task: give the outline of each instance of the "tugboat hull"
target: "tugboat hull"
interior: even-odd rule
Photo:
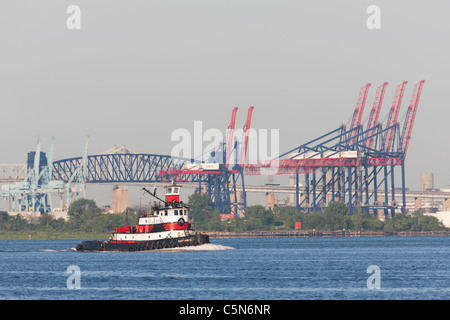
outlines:
[[[156,187],[152,193],[143,187],[143,190],[163,203],[165,206],[155,206],[149,212],[139,213],[138,225],[128,225],[121,227],[116,227],[109,240],[101,241],[86,241],[82,242],[76,246],[76,251],[138,251],[151,250],[189,246],[195,246],[200,244],[209,243],[209,236],[203,233],[194,232],[189,219],[189,207],[184,204],[180,199],[180,187],[173,184],[166,188],[166,197],[165,201],[156,196]]]
[[[150,241],[134,242],[122,242],[100,241],[95,240],[91,241],[84,241],[76,246],[76,251],[138,251],[153,250],[167,248],[172,248],[188,246],[194,246],[202,244],[209,243],[209,236],[205,234],[196,234],[183,237]]]

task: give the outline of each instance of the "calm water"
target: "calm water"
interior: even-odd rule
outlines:
[[[228,299],[450,299],[450,237],[375,237],[371,238],[212,239],[212,244],[196,247],[194,251],[126,252],[77,252],[73,250],[79,240],[62,240],[0,241],[0,299]],[[367,281],[371,274],[366,271],[371,264],[379,267],[380,289],[368,290]],[[80,289],[68,289],[67,279],[72,275],[66,272],[70,265],[76,265],[80,271]],[[77,283],[69,281],[69,286]]]

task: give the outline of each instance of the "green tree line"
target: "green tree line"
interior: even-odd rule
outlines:
[[[371,213],[355,213],[349,216],[349,209],[346,204],[338,202],[332,202],[322,211],[307,213],[294,207],[278,207],[273,210],[266,210],[263,206],[259,205],[249,206],[245,212],[245,218],[235,218],[224,221],[220,221],[220,217],[211,200],[207,194],[201,195],[197,193],[189,196],[189,203],[191,207],[191,216],[194,220],[195,227],[200,230],[209,231],[225,231],[238,232],[268,230],[294,230],[295,226],[295,222],[301,222],[301,226],[303,230],[331,231],[338,230],[367,231],[384,231],[390,233],[398,231],[421,231],[446,230],[444,226],[436,217],[424,215],[416,212],[412,215],[397,214],[394,217],[383,222]]]
[[[436,217],[428,216],[417,213],[407,216],[399,214],[383,222],[370,213],[356,213],[350,216],[348,207],[345,203],[332,202],[321,212],[306,213],[293,207],[278,207],[273,210],[267,210],[261,205],[250,206],[246,209],[245,218],[237,218],[221,221],[219,213],[208,195],[195,193],[189,197],[190,217],[194,224],[195,229],[205,231],[227,231],[236,232],[274,230],[294,230],[296,222],[301,222],[302,229],[306,230],[329,231],[337,230],[368,231],[384,231],[390,233],[398,231],[421,231],[442,230],[446,229]],[[132,225],[137,225],[137,214],[130,210],[122,214],[102,214],[100,209],[93,200],[83,199],[78,199],[71,204],[68,210],[69,220],[55,219],[50,215],[43,215],[32,223],[18,216],[9,216],[6,212],[0,211],[0,232],[44,232],[49,234],[72,233],[110,233],[115,230],[115,226]]]
[[[15,232],[44,232],[48,234],[69,233],[109,233],[115,230],[115,226],[121,226],[126,224],[127,220],[133,224],[136,224],[136,215],[132,212],[128,212],[121,214],[102,214],[100,209],[96,204],[94,200],[82,199],[78,199],[71,204],[68,210],[69,221],[60,218],[55,220],[52,215],[43,214],[35,221],[30,222],[19,216],[11,216],[6,212],[0,210],[0,231]]]

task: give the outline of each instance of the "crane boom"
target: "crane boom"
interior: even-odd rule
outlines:
[[[421,93],[424,82],[425,84],[425,79],[416,84],[414,88],[412,97],[408,108],[405,120],[403,127],[401,138],[401,142],[400,147],[403,151],[405,157],[406,155],[409,143],[416,114]]]
[[[375,128],[378,123],[381,108],[386,88],[389,82],[385,82],[377,88],[376,96],[374,102],[370,115],[369,122],[368,122],[365,142],[365,146],[370,149],[373,147],[374,137],[375,132],[376,128]]]
[[[242,147],[241,158],[241,162],[239,163],[243,166],[245,163],[246,154],[248,145],[249,131],[251,123],[252,112],[254,108],[252,105],[248,110],[248,113],[247,120],[245,124],[243,129],[244,133],[244,139]]]
[[[353,146],[356,142],[356,137],[358,133],[359,129],[355,129],[360,126],[363,113],[366,100],[369,88],[371,84],[369,83],[360,89],[360,90],[356,108],[355,109],[353,116],[351,125],[349,131],[349,135],[348,139],[349,143],[349,146]]]
[[[384,152],[389,152],[391,148],[395,130],[393,126],[397,122],[399,111],[401,105],[402,99],[407,81],[403,81],[400,85],[397,86],[392,106],[391,107],[386,128],[388,129],[385,133],[383,141],[382,150]]]
[[[226,148],[225,165],[226,168],[228,169],[230,158],[233,141],[233,137],[235,125],[236,115],[238,109],[239,108],[235,107],[232,112],[232,118],[230,123],[227,129],[227,136],[228,136]]]

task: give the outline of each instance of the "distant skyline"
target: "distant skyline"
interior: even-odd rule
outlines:
[[[202,121],[204,129],[217,128],[225,133],[234,107],[239,107],[236,126],[243,127],[248,107],[255,106],[251,126],[256,129],[279,129],[282,153],[332,130],[349,121],[356,105],[359,89],[367,83],[372,83],[362,121],[366,121],[378,86],[387,80],[388,85],[380,118],[384,122],[391,106],[396,85],[408,80],[399,118],[400,122],[407,109],[414,84],[426,79],[420,102],[406,161],[407,187],[419,189],[421,172],[434,172],[435,188],[450,188],[449,140],[450,62],[450,25],[447,18],[450,7],[449,1],[350,1],[241,0],[105,1],[25,0],[3,2],[0,11],[0,101],[2,113],[0,120],[0,163],[25,163],[27,152],[35,150],[38,138],[42,144],[42,151],[48,151],[51,137],[55,137],[54,160],[82,155],[86,136],[90,136],[89,154],[99,154],[116,145],[125,145],[140,153],[170,154],[175,143],[170,140],[172,131],[180,128],[193,129],[194,121]],[[366,22],[370,15],[366,11],[371,4],[380,7],[381,29],[369,29]],[[67,29],[68,5],[77,5],[80,9],[80,29]],[[287,182],[289,178],[276,176],[274,180]]]

